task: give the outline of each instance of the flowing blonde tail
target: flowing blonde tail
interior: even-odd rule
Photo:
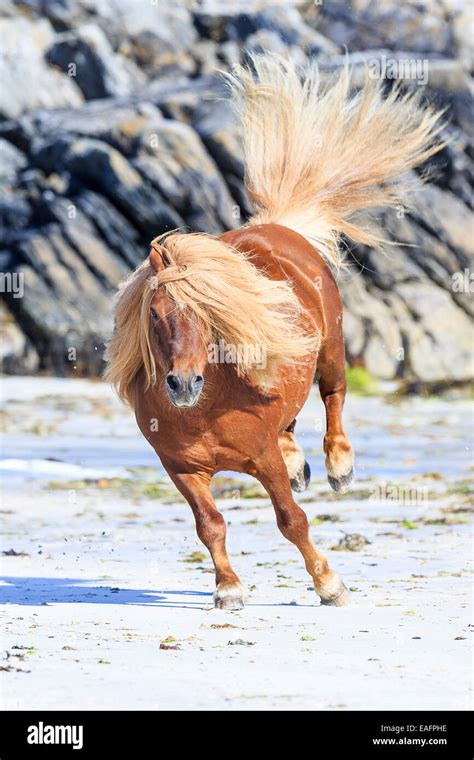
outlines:
[[[251,68],[238,67],[227,77],[235,104],[242,121],[247,190],[255,212],[249,224],[277,223],[290,228],[307,238],[336,269],[344,263],[338,242],[343,234],[354,241],[378,247],[384,242],[370,226],[355,218],[356,213],[376,207],[399,204],[409,188],[405,172],[419,165],[444,146],[437,138],[443,126],[440,122],[441,112],[420,103],[420,94],[402,94],[396,86],[385,99],[382,95],[383,82],[368,78],[361,92],[351,93],[350,72],[347,66],[329,86],[320,88],[317,66],[312,64],[301,80],[294,64],[278,56],[265,54],[251,56]]]

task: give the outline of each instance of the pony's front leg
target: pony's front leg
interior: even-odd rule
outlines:
[[[245,590],[237,575],[232,569],[226,548],[226,522],[216,507],[209,487],[210,477],[199,474],[175,474],[172,470],[167,468],[169,474],[178,489],[192,508],[195,518],[198,537],[210,552],[214,564],[216,575],[216,589],[214,593],[214,603],[217,608],[231,610],[241,609],[244,605],[245,599]]]
[[[257,477],[269,494],[275,511],[278,526],[283,535],[297,547],[303,556],[306,568],[313,580],[316,593],[320,596],[322,604],[336,606],[344,606],[349,603],[350,595],[339,576],[329,568],[327,560],[323,554],[317,551],[309,536],[309,526],[306,514],[295,502],[292,496],[285,463],[279,449],[267,451],[265,461],[256,463],[257,471]]]

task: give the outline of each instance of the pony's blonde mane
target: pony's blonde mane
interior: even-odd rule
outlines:
[[[117,295],[114,332],[108,343],[106,354],[107,368],[104,376],[116,386],[119,396],[134,407],[133,386],[138,372],[143,368],[148,388],[157,382],[157,369],[150,341],[149,309],[156,288],[163,287],[177,307],[185,309],[202,328],[211,343],[222,341],[227,345],[246,348],[237,354],[235,368],[238,375],[249,380],[263,391],[271,389],[277,383],[281,366],[309,360],[319,346],[319,334],[309,335],[302,325],[302,307],[289,282],[270,280],[248,260],[248,256],[220,240],[202,233],[185,234],[175,233],[153,241],[153,246],[161,246],[166,254],[167,266],[156,275],[147,260],[123,282]],[[265,358],[265,367],[261,361],[262,354]]]

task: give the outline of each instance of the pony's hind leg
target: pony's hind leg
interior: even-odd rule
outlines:
[[[293,420],[290,426],[283,432],[279,435],[278,444],[286,466],[292,490],[296,492],[303,492],[309,484],[311,476],[311,471],[309,465],[304,456],[303,450],[295,440],[294,435],[294,431],[296,420]]]
[[[343,429],[342,422],[342,412],[346,391],[346,385],[344,361],[344,354],[342,350],[342,357],[339,362],[329,362],[326,366],[323,362],[318,367],[320,374],[319,389],[326,411],[326,432],[323,445],[326,458],[325,462],[329,483],[335,492],[344,492],[349,488],[354,478],[354,455],[352,447]]]
[[[216,507],[209,486],[209,478],[199,474],[175,474],[171,468],[166,468],[176,486],[190,505],[194,514],[198,536],[210,553],[215,567],[216,587],[214,594],[214,603],[217,608],[231,610],[241,609],[244,605],[245,599],[245,589],[231,566],[226,547],[226,525],[224,519]]]
[[[350,595],[339,576],[329,568],[327,560],[324,555],[317,550],[311,540],[309,533],[309,526],[306,514],[294,501],[291,492],[285,463],[278,447],[273,451],[267,452],[265,460],[256,463],[257,477],[267,491],[274,507],[278,526],[283,535],[297,547],[303,556],[306,568],[313,580],[316,593],[320,596],[322,605],[344,606],[349,603]]]

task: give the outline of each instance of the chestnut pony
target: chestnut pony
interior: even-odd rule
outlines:
[[[246,227],[217,236],[174,232],[153,240],[149,257],[122,285],[117,296],[114,332],[108,344],[106,376],[134,410],[140,430],[155,450],[170,477],[194,512],[198,536],[211,553],[216,575],[215,606],[235,610],[244,604],[245,590],[226,552],[226,525],[212,498],[209,481],[216,472],[230,469],[257,477],[270,496],[281,533],[299,549],[322,603],[341,607],[349,601],[349,592],[310,538],[306,515],[292,498],[292,490],[302,491],[309,481],[309,468],[294,437],[295,419],[305,402],[316,372],[327,419],[324,450],[329,483],[336,492],[346,490],[353,477],[353,452],[340,420],[346,391],[341,302],[335,277],[344,263],[338,247],[341,236],[372,246],[382,244],[375,231],[354,218],[354,213],[400,202],[400,191],[407,186],[403,175],[439,150],[439,114],[420,104],[417,95],[401,95],[395,88],[384,100],[381,84],[369,80],[360,93],[351,93],[348,68],[321,91],[315,66],[301,78],[292,64],[273,55],[253,56],[250,68],[238,68],[227,78],[242,125],[247,190],[255,212]]]

